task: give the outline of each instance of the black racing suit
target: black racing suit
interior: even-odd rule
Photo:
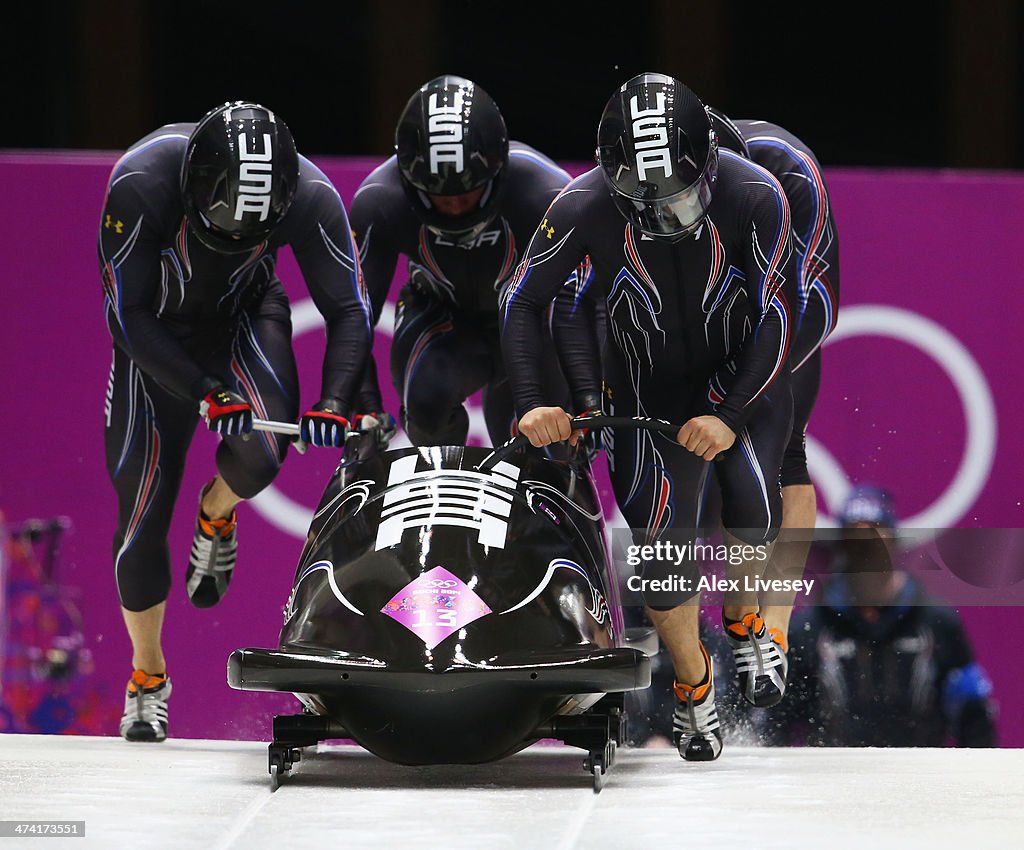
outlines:
[[[794,405],[794,426],[783,464],[781,480],[782,486],[811,483],[807,467],[805,443],[807,426],[819,389],[821,373],[821,345],[835,327],[838,315],[840,291],[839,244],[835,219],[820,165],[812,151],[799,139],[784,129],[768,122],[755,120],[738,120],[733,123],[743,141],[749,158],[771,172],[781,184],[789,202],[791,212],[798,295],[794,308],[795,339],[791,356]]]
[[[735,445],[715,460],[723,491],[722,523],[746,544],[774,540],[781,522],[780,466],[792,424],[789,353],[792,336],[791,305],[796,297],[789,208],[779,183],[759,166],[723,150],[710,213],[695,234],[676,241],[650,238],[628,224],[614,206],[601,171],[595,168],[570,183],[552,204],[505,296],[502,342],[518,413],[549,403],[540,382],[542,315],[573,268],[589,255],[589,267],[564,289],[556,305],[564,338],[559,346],[578,408],[599,383],[594,318],[570,315],[595,301],[585,296],[592,288],[605,304],[608,341],[602,361],[607,414],[660,418],[680,424],[695,416],[714,413],[737,434]],[[667,528],[698,528],[708,464],[666,435],[617,428],[605,442],[616,499],[639,544],[657,539]]]
[[[99,229],[98,249],[107,324],[115,344],[107,391],[105,443],[108,471],[119,499],[119,519],[114,541],[115,572],[122,606],[140,612],[166,599],[171,581],[167,535],[201,401],[212,382],[225,383],[249,401],[256,417],[296,421],[299,407],[298,377],[291,342],[289,302],[275,272],[277,249],[285,243],[292,248],[313,300],[326,321],[327,340],[321,396],[341,399],[346,416],[371,344],[370,310],[344,208],[337,191],[317,167],[300,156],[300,179],[296,197],[284,220],[266,242],[243,254],[222,254],[210,250],[195,238],[186,222],[179,181],[186,144],[194,124],[166,125],[139,141],[122,156],[111,173]],[[242,498],[252,497],[272,482],[285,456],[288,439],[259,432],[250,438],[226,437],[217,448],[217,467],[227,484]]]
[[[395,156],[383,163],[365,179],[351,202],[351,218],[376,324],[380,317],[400,254],[407,257],[409,280],[402,288],[396,314],[391,354],[392,380],[400,398],[403,425],[416,445],[464,444],[468,430],[468,415],[463,403],[468,396],[482,388],[486,422],[491,439],[496,445],[508,439],[515,414],[501,357],[498,324],[499,292],[511,277],[524,249],[551,201],[569,180],[568,174],[543,155],[523,143],[511,142],[506,174],[502,178],[499,212],[490,224],[469,244],[458,244],[428,229],[421,221],[403,187]],[[361,406],[379,410],[380,394],[372,359],[364,377]]]

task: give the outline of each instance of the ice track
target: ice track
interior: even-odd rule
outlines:
[[[642,848],[646,850],[685,846],[715,848],[737,840],[750,849],[795,848],[935,850],[950,847],[1024,847],[1024,750],[856,750],[727,748],[720,761],[709,765],[686,764],[671,750],[622,750],[602,794],[593,794],[590,776],[581,769],[582,751],[540,745],[505,761],[489,765],[409,768],[385,763],[356,748],[326,745],[307,750],[281,789],[271,794],[264,743],[175,740],[156,745],[128,744],[119,739],[0,735],[0,820],[85,820],[85,838],[47,838],[42,847],[276,848],[323,846],[347,848],[445,848],[449,850]]]

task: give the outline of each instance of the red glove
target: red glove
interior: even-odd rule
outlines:
[[[233,436],[251,432],[253,417],[252,408],[244,398],[224,386],[219,386],[205,395],[199,404],[199,413],[204,419],[209,429],[225,436]]]

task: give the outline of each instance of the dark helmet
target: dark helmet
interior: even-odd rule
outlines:
[[[457,241],[467,241],[476,237],[496,215],[508,157],[508,135],[503,117],[491,97],[473,82],[454,75],[443,75],[425,84],[410,98],[403,111],[396,129],[395,145],[401,181],[417,215],[431,230]],[[430,200],[431,195],[453,196],[466,194],[479,189],[484,191],[473,210],[455,217],[441,213]]]
[[[865,484],[853,488],[848,495],[839,516],[840,523],[844,526],[853,526],[859,523],[867,523],[892,529],[896,527],[897,521],[890,493],[879,486]]]
[[[747,145],[739,129],[729,117],[709,105],[707,111],[718,140],[719,148],[731,150],[749,159],[750,153]]]
[[[258,104],[240,101],[221,105],[208,112],[196,126],[189,139],[181,172],[181,183],[186,217],[194,234],[207,247],[223,253],[233,253],[249,250],[265,240],[286,215],[297,190],[299,175],[298,156],[291,133],[283,121],[271,111]]]
[[[664,74],[644,73],[628,81],[608,101],[599,123],[597,157],[617,207],[630,223],[650,236],[679,238],[695,231],[707,214],[718,169],[717,141],[704,105],[692,91],[680,82]]]

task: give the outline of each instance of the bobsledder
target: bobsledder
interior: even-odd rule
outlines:
[[[601,511],[585,451],[567,449],[562,460],[532,448],[521,435],[498,449],[452,446],[380,450],[372,433],[353,433],[313,517],[295,574],[277,649],[241,648],[228,657],[228,684],[238,690],[293,693],[304,706],[301,715],[275,716],[268,760],[274,788],[300,757],[300,749],[326,739],[348,738],[385,760],[404,764],[479,763],[502,759],[544,738],[587,750],[585,765],[598,792],[625,736],[624,694],[650,684],[650,665],[646,653],[626,645],[616,582],[610,574]],[[590,417],[573,420],[574,429],[627,424],[673,432],[676,427],[654,420]],[[297,435],[297,425],[257,421],[256,428]]]

